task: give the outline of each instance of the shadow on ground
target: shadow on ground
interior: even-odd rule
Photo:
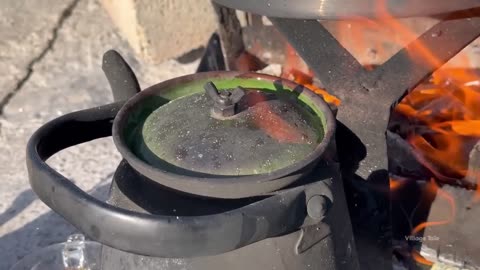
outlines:
[[[0,226],[1,226],[6,223],[13,218],[19,213],[29,206],[36,198],[36,196],[32,190],[29,189],[22,192],[22,193],[17,196],[8,209],[3,212],[0,216]]]
[[[33,220],[24,226],[10,233],[0,237],[0,269],[7,270],[23,257],[39,249],[55,243],[64,242],[70,234],[77,233],[77,230],[59,215],[52,211],[49,211]],[[4,213],[0,214],[0,226],[13,218],[30,205],[37,197],[30,189],[23,192],[16,198],[12,204]],[[99,185],[89,192],[93,196],[104,201],[107,199],[110,183]]]

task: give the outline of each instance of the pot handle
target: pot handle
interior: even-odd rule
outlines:
[[[276,236],[300,227],[305,218],[305,196],[302,189],[295,189],[282,197],[282,203],[278,205],[279,195],[275,195],[249,205],[225,213],[202,216],[182,217],[153,215],[131,211],[110,205],[94,198],[49,166],[45,160],[62,149],[98,138],[110,136],[113,119],[125,101],[121,101],[104,106],[71,113],[53,120],[43,126],[33,134],[27,145],[27,165],[30,183],[32,188],[43,202],[92,239],[114,248],[137,254],[160,257],[189,257],[213,255],[230,251],[266,238]],[[260,202],[263,207],[257,207]]]
[[[129,65],[121,55],[116,50],[110,50],[104,53],[102,63],[102,69],[110,85],[112,91],[113,97],[115,101],[127,100],[136,94],[141,90],[137,79],[135,74]]]

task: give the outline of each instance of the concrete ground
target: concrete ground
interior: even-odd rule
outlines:
[[[109,85],[101,70],[101,60],[103,52],[112,48],[121,52],[136,72],[142,88],[169,78],[194,72],[198,61],[186,64],[181,64],[174,60],[153,66],[136,59],[126,42],[120,37],[107,15],[96,0],[39,0],[35,1],[23,0],[1,0],[0,5],[0,192],[0,270],[8,269],[17,261],[29,253],[51,244],[64,241],[75,229],[41,202],[29,187],[25,163],[25,146],[32,133],[45,122],[68,112],[108,103],[112,101]],[[49,164],[96,197],[105,198],[109,182],[120,158],[109,137],[66,150],[51,158]]]

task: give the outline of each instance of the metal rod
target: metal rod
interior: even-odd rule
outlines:
[[[362,85],[371,92],[382,92],[386,100],[397,101],[408,91],[412,89],[441,66],[449,60],[480,35],[480,17],[471,10],[462,13],[460,18],[458,14],[438,23],[415,40],[401,50],[381,66],[367,74]],[[431,56],[423,57],[414,55],[420,50],[431,53]]]
[[[219,5],[212,1],[212,4],[216,13],[218,22],[218,33],[220,37],[222,50],[224,55],[225,63],[227,70],[236,70],[236,61],[241,54],[245,51],[245,46],[243,40],[242,28],[238,19],[236,15],[236,11],[227,7]]]
[[[269,18],[277,28],[288,40],[307,64],[310,67],[326,89],[335,94],[340,91],[352,88],[352,84],[356,83],[356,77],[364,72],[364,69],[352,55],[335,39],[336,38],[316,20],[304,20],[276,18]]]
[[[220,39],[218,34],[214,33],[210,38],[208,44],[206,48],[203,56],[200,62],[196,72],[221,71],[226,69],[225,64],[224,57],[222,52]]]

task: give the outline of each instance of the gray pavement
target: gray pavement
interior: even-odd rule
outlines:
[[[137,59],[126,43],[119,35],[107,15],[96,0],[40,0],[36,1],[22,0],[1,0],[0,6],[0,107],[0,270],[8,269],[20,258],[42,247],[65,240],[75,229],[41,202],[29,187],[25,164],[25,145],[32,133],[45,122],[68,112],[107,103],[112,101],[110,89],[101,69],[101,56],[107,49],[114,48],[121,52],[136,72],[142,88],[166,79],[194,72],[197,62],[186,64],[180,64],[174,60],[155,65],[144,63]],[[109,182],[120,157],[116,151],[110,138],[102,139],[63,151],[49,160],[49,164],[71,179],[82,188],[99,198],[105,198]]]

